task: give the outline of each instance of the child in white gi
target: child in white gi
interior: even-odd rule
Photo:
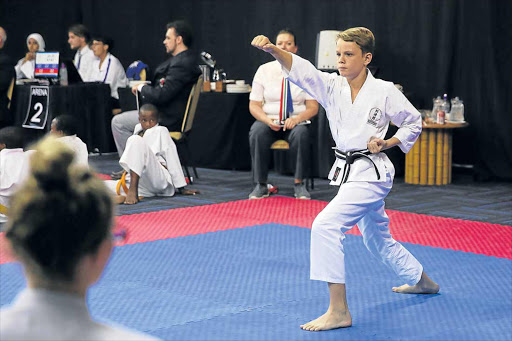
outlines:
[[[291,81],[309,93],[325,108],[332,135],[336,143],[336,160],[330,173],[331,184],[340,186],[338,194],[317,217],[313,223],[311,237],[311,279],[329,282],[330,304],[326,314],[301,326],[304,330],[317,331],[351,326],[352,322],[346,299],[343,239],[346,232],[357,223],[366,246],[370,252],[394,270],[407,284],[392,289],[396,293],[436,294],[440,287],[426,275],[421,264],[399,243],[393,239],[388,228],[389,220],[384,210],[384,199],[391,189],[394,175],[394,166],[382,151],[397,145],[405,152],[409,151],[421,132],[421,115],[392,83],[373,78],[367,67],[371,60],[374,47],[374,36],[370,30],[361,27],[345,30],[338,35],[336,45],[338,69],[341,76],[318,71],[310,62],[276,47],[264,35],[253,38],[252,45],[274,56],[281,64],[284,72]],[[392,138],[384,140],[390,121],[400,128]]]
[[[83,166],[88,167],[88,152],[86,144],[77,136],[77,125],[76,120],[73,116],[69,115],[61,115],[52,119],[50,134],[56,137],[60,141],[64,143],[74,151],[75,155],[75,163]]]
[[[23,147],[22,128],[14,127],[5,127],[0,130],[0,224],[7,221],[6,214],[9,200],[19,186],[28,174],[28,162],[29,152],[24,152]]]
[[[139,121],[134,130],[134,134],[128,138],[126,146],[118,164],[129,174],[129,187],[125,198],[117,198],[115,202],[122,202],[126,204],[136,204],[139,200],[139,195],[143,197],[162,196],[174,196],[176,188],[181,194],[197,194],[197,191],[184,189],[186,182],[176,147],[166,127],[158,125],[159,111],[153,104],[144,104],[139,110]]]

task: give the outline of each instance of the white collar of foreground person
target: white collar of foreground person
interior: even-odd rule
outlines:
[[[3,308],[0,312],[1,323],[0,328],[0,340],[24,339],[45,340],[159,340],[152,336],[120,326],[116,326],[110,321],[104,321],[107,323],[95,322],[90,315],[84,297],[77,294],[38,288],[26,288],[18,294],[11,306]]]

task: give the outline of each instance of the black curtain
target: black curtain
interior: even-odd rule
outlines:
[[[16,61],[24,55],[26,35],[36,31],[45,37],[48,50],[57,50],[72,56],[67,43],[67,28],[74,23],[84,23],[91,31],[110,35],[115,41],[114,53],[126,68],[132,61],[141,59],[153,68],[166,57],[162,43],[167,21],[184,18],[194,26],[195,36],[193,47],[197,52],[204,50],[210,52],[231,79],[243,79],[250,83],[258,65],[271,60],[269,56],[249,46],[254,35],[264,34],[273,38],[279,29],[288,27],[296,31],[300,54],[314,63],[317,32],[334,28],[340,30],[355,26],[369,27],[376,35],[376,49],[372,63],[379,68],[377,77],[403,85],[406,94],[417,109],[431,109],[433,97],[447,93],[449,97],[459,96],[464,102],[466,119],[471,126],[454,131],[453,163],[474,165],[475,173],[482,179],[495,178],[512,179],[512,115],[510,111],[512,99],[512,64],[509,60],[512,53],[512,27],[509,23],[512,16],[512,1],[486,0],[347,0],[343,1],[319,0],[312,1],[300,0],[203,0],[191,1],[159,0],[149,1],[103,0],[0,0],[0,25],[9,32],[5,51]]]

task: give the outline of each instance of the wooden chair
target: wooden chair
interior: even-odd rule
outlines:
[[[288,151],[290,148],[289,143],[285,140],[280,139],[282,140],[277,140],[272,144],[270,148],[271,150],[275,150]],[[314,189],[314,179],[312,175],[311,162],[309,163],[310,165],[309,176],[306,180],[306,186],[309,190],[309,188]]]
[[[139,74],[140,80],[142,81],[146,81],[146,69],[142,69]]]
[[[202,74],[193,86],[190,93],[187,104],[181,129],[180,131],[174,131],[169,133],[171,137],[177,145],[180,145],[184,147],[183,153],[180,153],[180,159],[185,170],[186,175],[191,183],[193,182],[187,165],[189,157],[190,152],[187,141],[187,137],[192,128],[197,106],[203,83],[203,79]],[[196,167],[192,167],[195,177],[198,178]],[[178,152],[180,151],[178,147]]]
[[[16,78],[13,78],[9,86],[7,93],[8,100],[9,100],[7,108],[10,109],[12,97]]]

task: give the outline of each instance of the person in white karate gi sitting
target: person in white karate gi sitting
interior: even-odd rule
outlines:
[[[373,33],[368,28],[358,27],[339,32],[336,43],[337,64],[340,75],[318,71],[310,62],[274,46],[267,37],[261,35],[254,38],[251,45],[271,54],[281,65],[283,73],[295,84],[306,91],[325,108],[332,135],[336,145],[336,160],[329,175],[332,185],[340,186],[338,194],[314,220],[311,233],[310,278],[327,282],[330,295],[330,305],[325,315],[300,326],[304,330],[317,331],[352,326],[352,320],[346,299],[344,253],[343,242],[346,233],[357,223],[365,245],[370,252],[393,270],[407,284],[392,288],[393,292],[419,294],[436,294],[440,287],[427,276],[418,260],[398,242],[392,238],[389,229],[389,219],[384,210],[384,200],[392,187],[394,172],[393,164],[382,150],[397,146],[404,152],[409,151],[423,129],[421,115],[393,83],[374,78],[367,67],[372,59],[375,42]],[[400,128],[391,139],[384,140],[390,121]]]
[[[23,266],[27,285],[10,304],[0,309],[0,340],[158,340],[155,337],[119,326],[109,325],[97,322],[90,315],[86,299],[89,288],[99,279],[109,259],[113,246],[112,230],[113,218],[112,195],[103,183],[87,168],[73,163],[74,152],[64,144],[53,137],[49,136],[39,143],[30,159],[30,169],[28,177],[12,197],[8,214],[9,218],[5,233],[6,245]]]
[[[77,125],[76,120],[73,116],[69,115],[61,115],[56,117],[52,120],[50,134],[58,138],[58,140],[64,143],[69,147],[75,152],[75,162],[80,165],[88,167],[88,152],[86,144],[77,136]]]
[[[134,130],[134,134],[128,138],[126,147],[120,159],[119,163],[126,172],[127,176],[119,181],[122,186],[126,178],[127,185],[126,196],[122,195],[120,190],[116,203],[135,204],[139,201],[139,197],[166,196],[173,196],[177,190],[179,194],[191,195],[200,194],[195,190],[186,189],[186,182],[175,144],[172,139],[167,128],[158,124],[159,112],[155,105],[145,104],[139,109],[139,121]],[[118,187],[116,181],[107,180],[108,184],[116,183],[116,191]]]
[[[25,152],[23,148],[23,128],[10,126],[0,129],[0,223],[7,222],[7,208],[9,205],[9,200],[19,186],[24,180],[28,173],[28,160],[30,152]]]

